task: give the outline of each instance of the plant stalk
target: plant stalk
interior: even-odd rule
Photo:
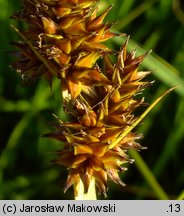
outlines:
[[[154,175],[142,158],[139,154],[139,153],[133,150],[131,150],[130,153],[131,157],[135,159],[136,163],[135,163],[140,172],[143,176],[144,178],[150,186],[155,193],[155,195],[159,198],[157,199],[164,200],[169,200],[169,198],[165,191],[164,190],[158,182]]]
[[[74,199],[77,200],[94,200],[98,199],[96,197],[95,180],[92,176],[92,178],[89,186],[88,192],[86,194],[84,191],[84,187],[83,183],[81,179],[80,180],[74,187]]]

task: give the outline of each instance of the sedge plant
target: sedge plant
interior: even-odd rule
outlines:
[[[25,25],[25,30],[19,30],[15,27],[12,28],[19,34],[21,40],[13,43],[19,50],[19,59],[12,65],[22,77],[25,84],[42,77],[51,85],[54,77],[60,81],[60,94],[63,102],[61,105],[69,117],[68,121],[64,121],[55,115],[56,121],[55,130],[44,135],[44,136],[58,140],[64,147],[55,152],[56,158],[51,162],[65,167],[68,171],[68,176],[64,188],[64,192],[73,185],[74,191],[74,199],[96,199],[96,190],[107,197],[108,181],[110,180],[120,185],[125,185],[118,175],[126,170],[125,163],[132,163],[134,159],[130,159],[127,153],[128,149],[145,149],[138,142],[142,135],[132,131],[137,125],[147,114],[171,89],[166,92],[155,101],[139,116],[135,116],[135,110],[140,107],[147,105],[143,97],[137,96],[140,93],[152,83],[143,79],[151,72],[139,70],[139,66],[142,62],[149,52],[137,57],[135,50],[128,52],[127,47],[129,37],[124,34],[118,34],[111,31],[112,24],[104,20],[112,7],[110,6],[100,14],[98,12],[99,0],[23,0],[23,10],[11,16],[15,19],[21,20]],[[103,43],[114,37],[127,37],[126,41],[122,46],[119,51],[112,50]]]

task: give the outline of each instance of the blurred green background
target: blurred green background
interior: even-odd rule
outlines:
[[[121,176],[127,187],[121,187],[109,182],[108,199],[182,199],[184,195],[184,93],[184,2],[177,0],[111,0],[107,1],[101,0],[100,5],[100,10],[104,9],[112,3],[114,6],[108,17],[108,21],[117,22],[112,30],[130,34],[131,38],[128,49],[136,49],[138,55],[152,49],[152,54],[147,57],[142,65],[145,70],[152,70],[152,75],[148,78],[155,81],[154,85],[144,92],[146,100],[150,103],[168,88],[177,85],[177,89],[162,100],[136,129],[145,135],[140,144],[149,148],[140,152],[130,152],[130,156],[135,158],[135,163],[129,166],[128,171]],[[40,137],[52,129],[50,122],[54,121],[52,113],[58,114],[64,118],[63,112],[60,108],[60,101],[59,84],[55,80],[52,91],[44,80],[40,80],[25,87],[21,87],[21,79],[14,70],[11,70],[9,66],[13,59],[12,53],[15,49],[10,42],[19,40],[16,34],[10,27],[10,23],[20,28],[22,24],[8,18],[21,8],[20,4],[21,0],[0,0],[0,122],[0,199],[73,199],[71,189],[63,195],[63,186],[66,180],[66,170],[61,167],[50,165],[49,162],[53,157],[52,151],[62,148],[58,142]],[[116,38],[107,43],[114,49],[119,49],[124,39]],[[100,195],[98,199],[104,199]]]

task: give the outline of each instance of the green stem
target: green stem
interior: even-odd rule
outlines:
[[[84,193],[84,186],[82,181],[80,180],[74,187],[74,199],[77,200],[94,200],[98,199],[96,197],[95,182],[95,180],[96,179],[92,178],[90,183],[89,188],[87,193]]]
[[[184,189],[179,195],[177,198],[177,200],[184,200]]]
[[[164,200],[168,200],[169,198],[163,189],[160,185],[151,171],[139,154],[139,153],[133,150],[129,152],[131,153],[130,154],[135,160],[135,164],[139,170],[140,172],[153,190],[158,198],[159,199]]]

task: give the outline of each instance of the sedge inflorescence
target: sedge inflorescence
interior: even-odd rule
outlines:
[[[26,31],[17,31],[23,40],[15,44],[20,50],[20,59],[13,64],[17,70],[24,78],[24,82],[28,82],[43,76],[51,84],[53,77],[59,78],[61,85],[61,93],[65,110],[70,116],[70,121],[64,122],[57,117],[58,122],[54,132],[47,133],[45,136],[59,140],[65,146],[56,152],[57,158],[52,162],[64,166],[68,169],[68,176],[64,190],[66,191],[70,186],[75,185],[81,180],[83,183],[85,192],[87,192],[92,178],[95,178],[95,183],[100,192],[106,195],[107,188],[107,181],[111,180],[117,184],[124,185],[119,176],[120,173],[126,170],[124,164],[132,161],[128,156],[126,152],[130,149],[142,149],[141,145],[137,141],[143,136],[134,132],[125,131],[136,121],[137,117],[133,115],[135,109],[145,104],[144,99],[137,99],[135,96],[151,83],[141,80],[150,72],[140,71],[137,69],[147,54],[137,57],[135,55],[135,49],[131,52],[127,52],[128,37],[119,52],[115,52],[107,47],[104,42],[115,36],[121,36],[110,31],[112,24],[103,21],[112,7],[107,8],[102,14],[98,15],[98,0],[23,0],[24,7],[22,11],[14,15],[14,18],[23,20],[27,25]],[[116,62],[111,60],[111,55],[116,56]],[[101,59],[100,63],[97,62]]]

